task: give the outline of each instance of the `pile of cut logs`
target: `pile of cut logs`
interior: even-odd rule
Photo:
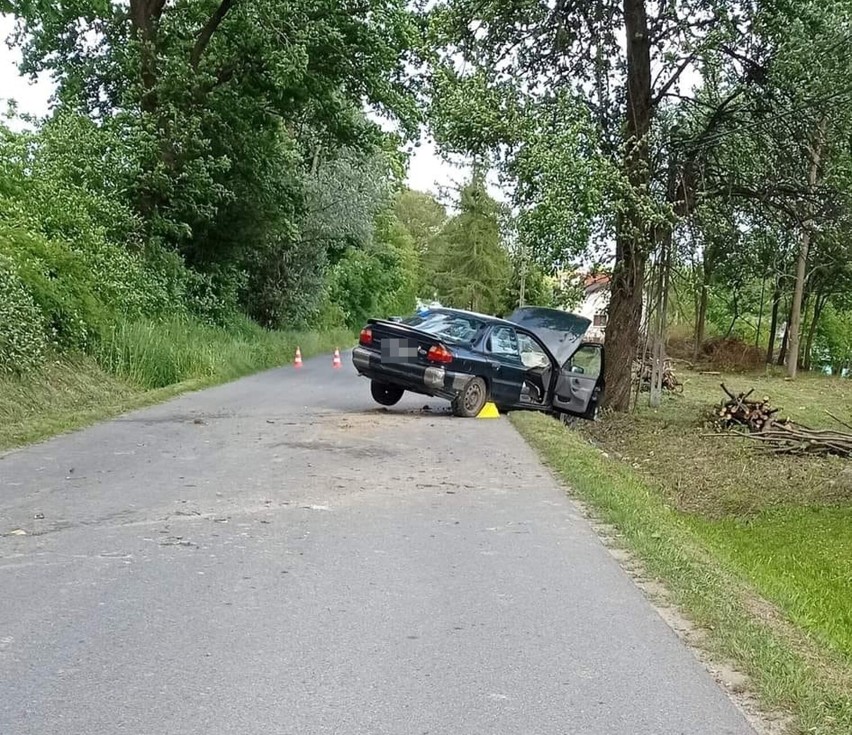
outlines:
[[[717,430],[730,430],[743,426],[748,432],[739,434],[762,443],[767,451],[778,454],[823,455],[835,455],[848,458],[852,456],[852,432],[840,430],[815,430],[787,419],[776,419],[779,409],[771,407],[769,397],[765,396],[761,399],[751,399],[754,390],[734,395],[723,383],[722,388],[728,397],[718,409]],[[851,431],[852,426],[829,414],[835,421]]]
[[[722,383],[722,388],[730,400],[723,402],[718,413],[720,419],[717,423],[718,429],[728,429],[738,426],[745,426],[752,432],[761,431],[765,428],[769,428],[776,421],[775,416],[781,409],[769,407],[770,399],[767,395],[760,399],[752,399],[753,390],[735,395]]]
[[[651,388],[654,363],[650,356],[640,360],[635,360],[633,366],[633,375],[634,385],[638,383],[641,392],[649,392]],[[673,369],[673,362],[667,358],[663,363],[662,382],[662,387],[663,391],[675,392],[683,392],[683,385],[677,377]]]

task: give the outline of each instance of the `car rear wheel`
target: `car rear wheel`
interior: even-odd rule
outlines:
[[[404,389],[398,386],[373,380],[371,383],[371,394],[374,400],[378,403],[385,406],[392,406],[400,401],[404,393]]]
[[[482,410],[488,399],[488,393],[485,381],[479,377],[475,377],[469,381],[465,386],[457,395],[452,403],[452,407],[453,413],[457,416],[467,418],[476,417]]]

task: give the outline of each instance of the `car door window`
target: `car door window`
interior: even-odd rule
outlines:
[[[543,368],[549,366],[550,361],[543,349],[533,338],[525,334],[517,333],[517,338],[521,361],[526,368]]]
[[[570,372],[581,374],[587,377],[596,379],[600,376],[602,367],[602,358],[600,346],[588,344],[590,345],[581,345],[569,362],[568,367]]]
[[[521,359],[519,349],[517,335],[514,329],[500,326],[493,329],[487,343],[487,350],[492,354],[501,358],[520,363]]]

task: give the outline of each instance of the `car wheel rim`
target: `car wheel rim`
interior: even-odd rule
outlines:
[[[471,411],[477,407],[481,401],[482,395],[482,389],[479,383],[474,382],[469,388],[465,395],[464,404],[466,410]]]

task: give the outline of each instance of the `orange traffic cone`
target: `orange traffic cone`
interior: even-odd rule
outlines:
[[[301,353],[299,348],[297,346],[294,364],[295,369],[296,368],[301,368],[302,366],[302,358]]]
[[[341,366],[341,360],[340,356],[339,349],[335,349],[332,366],[336,369],[339,369]]]

